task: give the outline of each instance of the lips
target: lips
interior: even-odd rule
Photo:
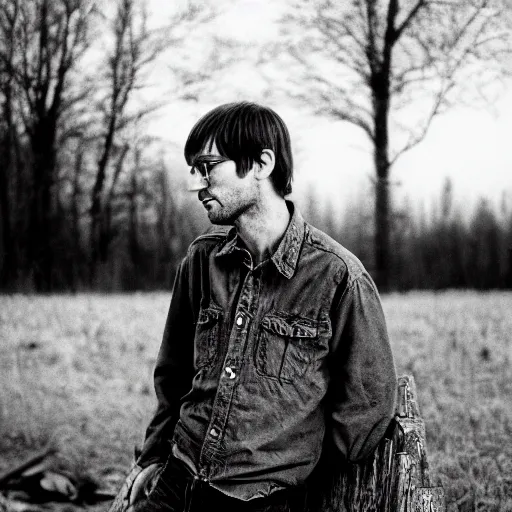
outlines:
[[[204,189],[198,192],[198,199],[202,202],[203,206],[204,206],[211,201],[215,200],[215,198]]]
[[[211,197],[206,190],[207,189],[203,189],[198,192],[198,197],[199,201],[203,202],[206,199],[210,197]]]

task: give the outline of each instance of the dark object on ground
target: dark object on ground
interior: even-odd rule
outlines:
[[[52,456],[57,452],[52,448],[43,450],[31,456],[13,468],[0,475],[0,512],[15,510],[36,510],[38,507],[32,507],[28,504],[39,504],[51,502],[66,502],[83,505],[91,505],[96,503],[113,499],[116,490],[102,488],[98,480],[89,475],[74,475],[67,471],[56,468]]]
[[[54,454],[55,450],[52,448],[46,448],[30,456],[15,467],[7,471],[0,475],[0,490],[10,481],[18,477],[23,474],[23,472],[30,470],[33,467],[39,464],[50,456]]]
[[[402,376],[398,380],[397,410],[385,436],[372,456],[360,464],[347,464],[342,467],[334,458],[336,451],[332,446],[325,446],[322,458],[308,484],[308,512],[446,512],[444,489],[440,486],[433,486],[427,460],[424,423],[420,415],[416,397],[416,388],[413,376]]]

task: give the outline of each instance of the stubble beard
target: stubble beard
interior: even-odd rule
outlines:
[[[251,204],[239,204],[230,208],[222,205],[218,203],[216,206],[218,208],[212,208],[207,211],[208,218],[213,225],[227,225],[231,226],[235,224],[236,220],[251,207]]]

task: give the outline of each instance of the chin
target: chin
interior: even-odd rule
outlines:
[[[247,207],[229,208],[212,208],[207,209],[207,214],[209,219],[212,224],[217,225],[223,225],[230,226],[234,225],[236,220],[247,210]]]
[[[213,215],[208,215],[210,222],[214,225],[228,225],[230,226],[234,224],[234,219],[225,217],[221,217]]]

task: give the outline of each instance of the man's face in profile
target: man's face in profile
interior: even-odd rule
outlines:
[[[220,155],[214,142],[212,145],[206,144],[200,154],[195,157],[191,172],[195,183],[189,190],[198,191],[198,198],[202,203],[212,224],[225,225],[233,225],[240,215],[256,204],[258,198],[256,183],[252,169],[243,177],[238,176],[235,162]]]

